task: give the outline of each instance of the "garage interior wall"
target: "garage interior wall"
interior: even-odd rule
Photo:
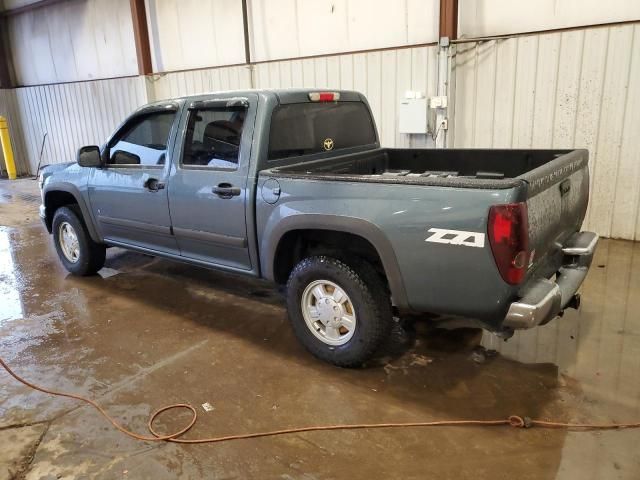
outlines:
[[[640,240],[640,145],[636,139],[640,128],[640,23],[524,36],[490,41],[458,44],[455,62],[456,96],[454,146],[488,148],[588,148],[590,155],[591,200],[584,228],[591,229],[606,237]]]
[[[74,160],[77,147],[86,144],[101,144],[112,130],[137,106],[158,99],[217,90],[300,86],[357,89],[369,98],[384,146],[434,146],[430,136],[398,134],[397,107],[406,90],[418,90],[429,96],[436,95],[438,1],[401,0],[392,12],[386,0],[248,0],[251,65],[244,64],[244,44],[238,0],[181,1],[173,0],[146,0],[154,70],[164,72],[142,77],[107,71],[102,75],[122,78],[23,87],[0,92],[0,114],[9,117],[19,173],[35,172],[43,135],[47,133],[42,164]],[[538,16],[530,15],[519,24],[513,19],[521,15],[502,0],[459,1],[461,43],[456,44],[452,60],[455,115],[449,125],[450,147],[589,148],[591,165],[592,200],[585,226],[604,236],[640,240],[640,155],[631,130],[640,124],[640,26],[636,23],[470,41],[477,36],[518,33],[495,30],[500,24],[527,31],[543,30],[550,21],[554,27],[574,27],[587,20],[556,11],[553,21],[546,17],[557,2],[540,0]],[[625,21],[640,19],[639,8],[617,0],[608,3],[606,20]],[[47,23],[53,31],[46,11],[59,9],[54,5],[11,17],[9,22],[39,30],[38,21]],[[65,8],[101,9],[105,0],[71,0]],[[136,71],[134,46],[130,46],[124,64]],[[125,50],[123,26],[112,26]],[[506,18],[498,25],[493,21],[498,10]],[[29,23],[21,16],[31,15]]]

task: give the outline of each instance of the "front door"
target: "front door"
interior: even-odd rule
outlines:
[[[248,195],[247,174],[250,155],[252,126],[255,118],[255,101],[250,105],[247,99],[221,99],[193,102],[189,108],[185,126],[184,145],[169,187],[169,201],[174,233],[182,256],[194,260],[241,270],[251,270],[251,265],[248,246],[245,210]]]
[[[172,149],[176,129],[177,105],[170,104],[161,107],[155,106],[137,113],[122,126],[107,144],[103,154],[106,167],[93,169],[89,177],[89,195],[92,211],[106,243],[134,246],[161,252],[179,254],[176,241],[171,232],[166,181],[171,163],[169,156]]]

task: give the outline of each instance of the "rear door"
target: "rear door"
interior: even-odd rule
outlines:
[[[182,146],[169,187],[169,201],[174,234],[182,256],[193,260],[240,270],[251,270],[251,263],[249,254],[245,211],[248,193],[247,181],[253,129],[256,114],[257,96],[252,95],[244,98],[230,98],[222,96],[204,101],[194,101],[189,105],[183,128]]]
[[[92,210],[103,236],[107,242],[145,248],[161,252],[178,253],[177,245],[171,231],[166,182],[171,162],[170,153],[173,149],[177,127],[178,105],[174,103],[153,106],[136,113],[123,124],[109,141],[103,151],[104,168],[92,168],[88,183],[89,196]]]

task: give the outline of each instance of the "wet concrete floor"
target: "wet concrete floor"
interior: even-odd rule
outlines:
[[[20,374],[41,385],[92,396],[131,429],[145,434],[148,414],[166,403],[189,402],[199,409],[199,423],[186,437],[211,436],[319,424],[503,418],[511,414],[566,421],[639,421],[640,408],[640,244],[603,240],[583,290],[583,307],[544,327],[517,335],[507,343],[476,330],[444,331],[421,323],[405,328],[398,326],[380,358],[359,370],[339,369],[313,359],[296,341],[288,325],[281,295],[267,284],[111,248],[101,277],[71,278],[59,264],[50,238],[37,216],[38,197],[36,181],[0,182],[0,355]],[[587,432],[499,427],[447,428],[322,432],[194,446],[134,441],[117,432],[90,407],[30,390],[0,371],[0,478],[54,479],[63,478],[231,478],[332,479],[345,478],[640,479],[640,431]],[[176,429],[186,418],[180,415],[159,420],[157,428]],[[472,352],[480,345],[499,351],[484,361]],[[201,406],[207,402],[214,408],[208,412]]]

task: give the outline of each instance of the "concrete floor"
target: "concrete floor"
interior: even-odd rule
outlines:
[[[397,328],[380,358],[362,370],[342,370],[317,361],[300,347],[288,326],[281,296],[266,284],[110,248],[102,277],[73,278],[59,264],[50,239],[37,216],[38,195],[35,181],[0,182],[0,355],[25,377],[44,386],[91,395],[130,428],[145,434],[148,414],[165,403],[188,402],[200,409],[198,425],[188,436],[209,436],[313,424],[413,421],[459,418],[499,419],[511,414],[576,421],[639,421],[640,408],[640,244],[603,240],[585,287],[582,309],[538,330],[516,336],[506,344],[476,330],[442,331],[418,323],[412,330]],[[556,430],[495,428],[451,428],[322,432],[194,446],[133,441],[114,430],[92,408],[29,390],[0,371],[0,478],[247,478],[316,479],[349,478],[640,479],[640,430],[593,433]],[[482,363],[474,362],[472,352],[481,343],[501,352]],[[169,429],[179,426],[184,417],[163,418],[157,425]],[[207,402],[215,408],[207,413],[200,406]]]

